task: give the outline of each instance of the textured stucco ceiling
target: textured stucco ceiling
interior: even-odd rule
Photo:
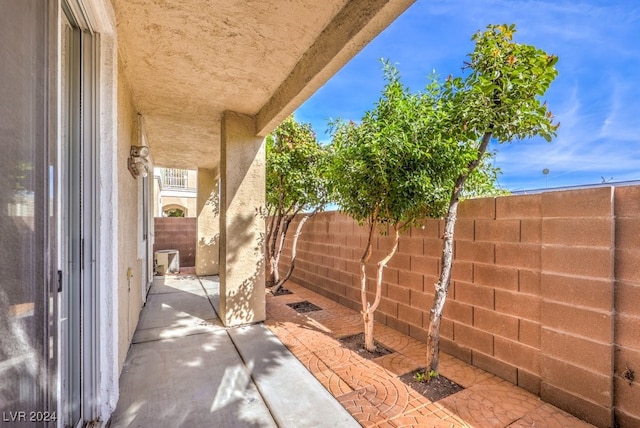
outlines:
[[[125,75],[130,84],[136,107],[143,116],[150,146],[157,166],[214,168],[219,164],[220,142],[220,117],[224,111],[229,110],[257,117],[257,134],[264,135],[316,90],[360,49],[411,4],[412,0],[112,0],[116,18],[120,57]]]

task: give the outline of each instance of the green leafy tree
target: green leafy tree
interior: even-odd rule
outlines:
[[[398,249],[399,236],[405,229],[420,222],[426,217],[441,217],[445,213],[454,181],[462,173],[473,153],[472,148],[453,142],[441,131],[448,123],[448,117],[443,115],[444,87],[434,79],[423,93],[412,94],[401,82],[398,71],[385,62],[384,71],[386,83],[380,99],[371,111],[366,112],[360,123],[340,121],[333,123],[333,134],[330,175],[334,193],[340,209],[365,226],[368,232],[367,242],[360,263],[360,287],[365,336],[364,348],[372,352],[376,349],[373,336],[374,314],[380,303],[383,271]],[[389,252],[376,263],[375,290],[373,301],[368,298],[367,266],[373,256],[375,239],[378,233],[392,235],[393,243]],[[482,188],[493,189],[496,171],[488,161],[472,177],[475,192],[482,192]]]
[[[458,204],[471,175],[485,160],[490,141],[506,143],[541,135],[549,142],[555,134],[559,124],[554,124],[552,115],[538,97],[544,95],[557,74],[555,67],[558,58],[533,46],[514,42],[512,37],[516,31],[514,25],[489,25],[485,31],[480,31],[472,37],[475,47],[466,66],[469,72],[464,78],[448,78],[444,85],[443,102],[443,132],[450,135],[448,139],[462,146],[474,148],[467,153],[466,165],[455,177],[451,191],[446,215],[440,278],[435,285],[435,298],[430,314],[430,322],[427,340],[427,372],[438,372],[439,360],[440,324],[450,282],[453,257],[453,243]]]
[[[178,208],[174,208],[176,209],[170,209],[165,211],[165,216],[168,217],[185,217],[185,215],[184,211]]]
[[[295,267],[297,241],[305,222],[312,216],[323,210],[327,202],[327,186],[323,171],[326,164],[326,150],[320,145],[310,124],[298,123],[292,115],[281,123],[266,139],[266,198],[267,220],[266,242],[269,271],[268,285],[272,286],[272,292],[277,294],[291,275]],[[285,240],[293,218],[299,214],[304,214],[299,222],[294,235],[290,266],[286,274],[281,278],[279,272],[279,263]]]

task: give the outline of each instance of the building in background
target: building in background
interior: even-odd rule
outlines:
[[[168,168],[156,167],[154,170],[154,208],[153,212],[156,217],[196,217],[197,183],[197,170],[193,170],[174,168]]]

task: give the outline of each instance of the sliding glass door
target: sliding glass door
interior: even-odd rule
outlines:
[[[56,394],[57,318],[55,313],[58,287],[57,274],[57,150],[51,96],[56,93],[49,90],[56,80],[50,78],[52,43],[48,28],[50,7],[41,0],[0,0],[0,140],[0,169],[2,176],[0,183],[0,418],[0,424],[36,426],[54,422],[57,400]]]
[[[61,176],[62,234],[66,238],[61,246],[63,272],[61,301],[61,415],[67,424],[74,426],[80,421],[86,422],[94,419],[97,413],[98,355],[99,336],[97,332],[98,311],[97,248],[98,206],[99,188],[97,181],[98,146],[97,129],[97,61],[98,55],[97,42],[98,36],[89,31],[81,14],[82,10],[75,1],[62,1],[61,42]]]
[[[82,388],[81,383],[82,368],[81,359],[82,354],[81,339],[82,240],[81,165],[81,46],[81,32],[71,24],[70,14],[67,9],[62,15],[61,28],[61,122],[62,204],[63,234],[67,239],[61,242],[62,268],[60,334],[62,354],[61,363],[61,397],[60,416],[66,425],[75,426],[81,419]]]
[[[83,8],[78,0],[47,1],[39,0],[0,0],[0,203],[0,425],[22,426],[72,426],[96,419],[98,412],[99,299],[98,262],[98,108],[98,36],[90,31],[81,15]]]

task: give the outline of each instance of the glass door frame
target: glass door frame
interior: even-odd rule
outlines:
[[[66,238],[61,244],[62,266],[60,348],[61,385],[60,408],[65,425],[77,426],[95,420],[99,414],[100,337],[99,333],[100,305],[98,268],[99,216],[99,89],[99,36],[91,28],[85,16],[81,0],[63,0],[60,5],[62,20],[59,24],[61,34],[64,64],[60,65],[62,71],[60,157],[62,236]]]

